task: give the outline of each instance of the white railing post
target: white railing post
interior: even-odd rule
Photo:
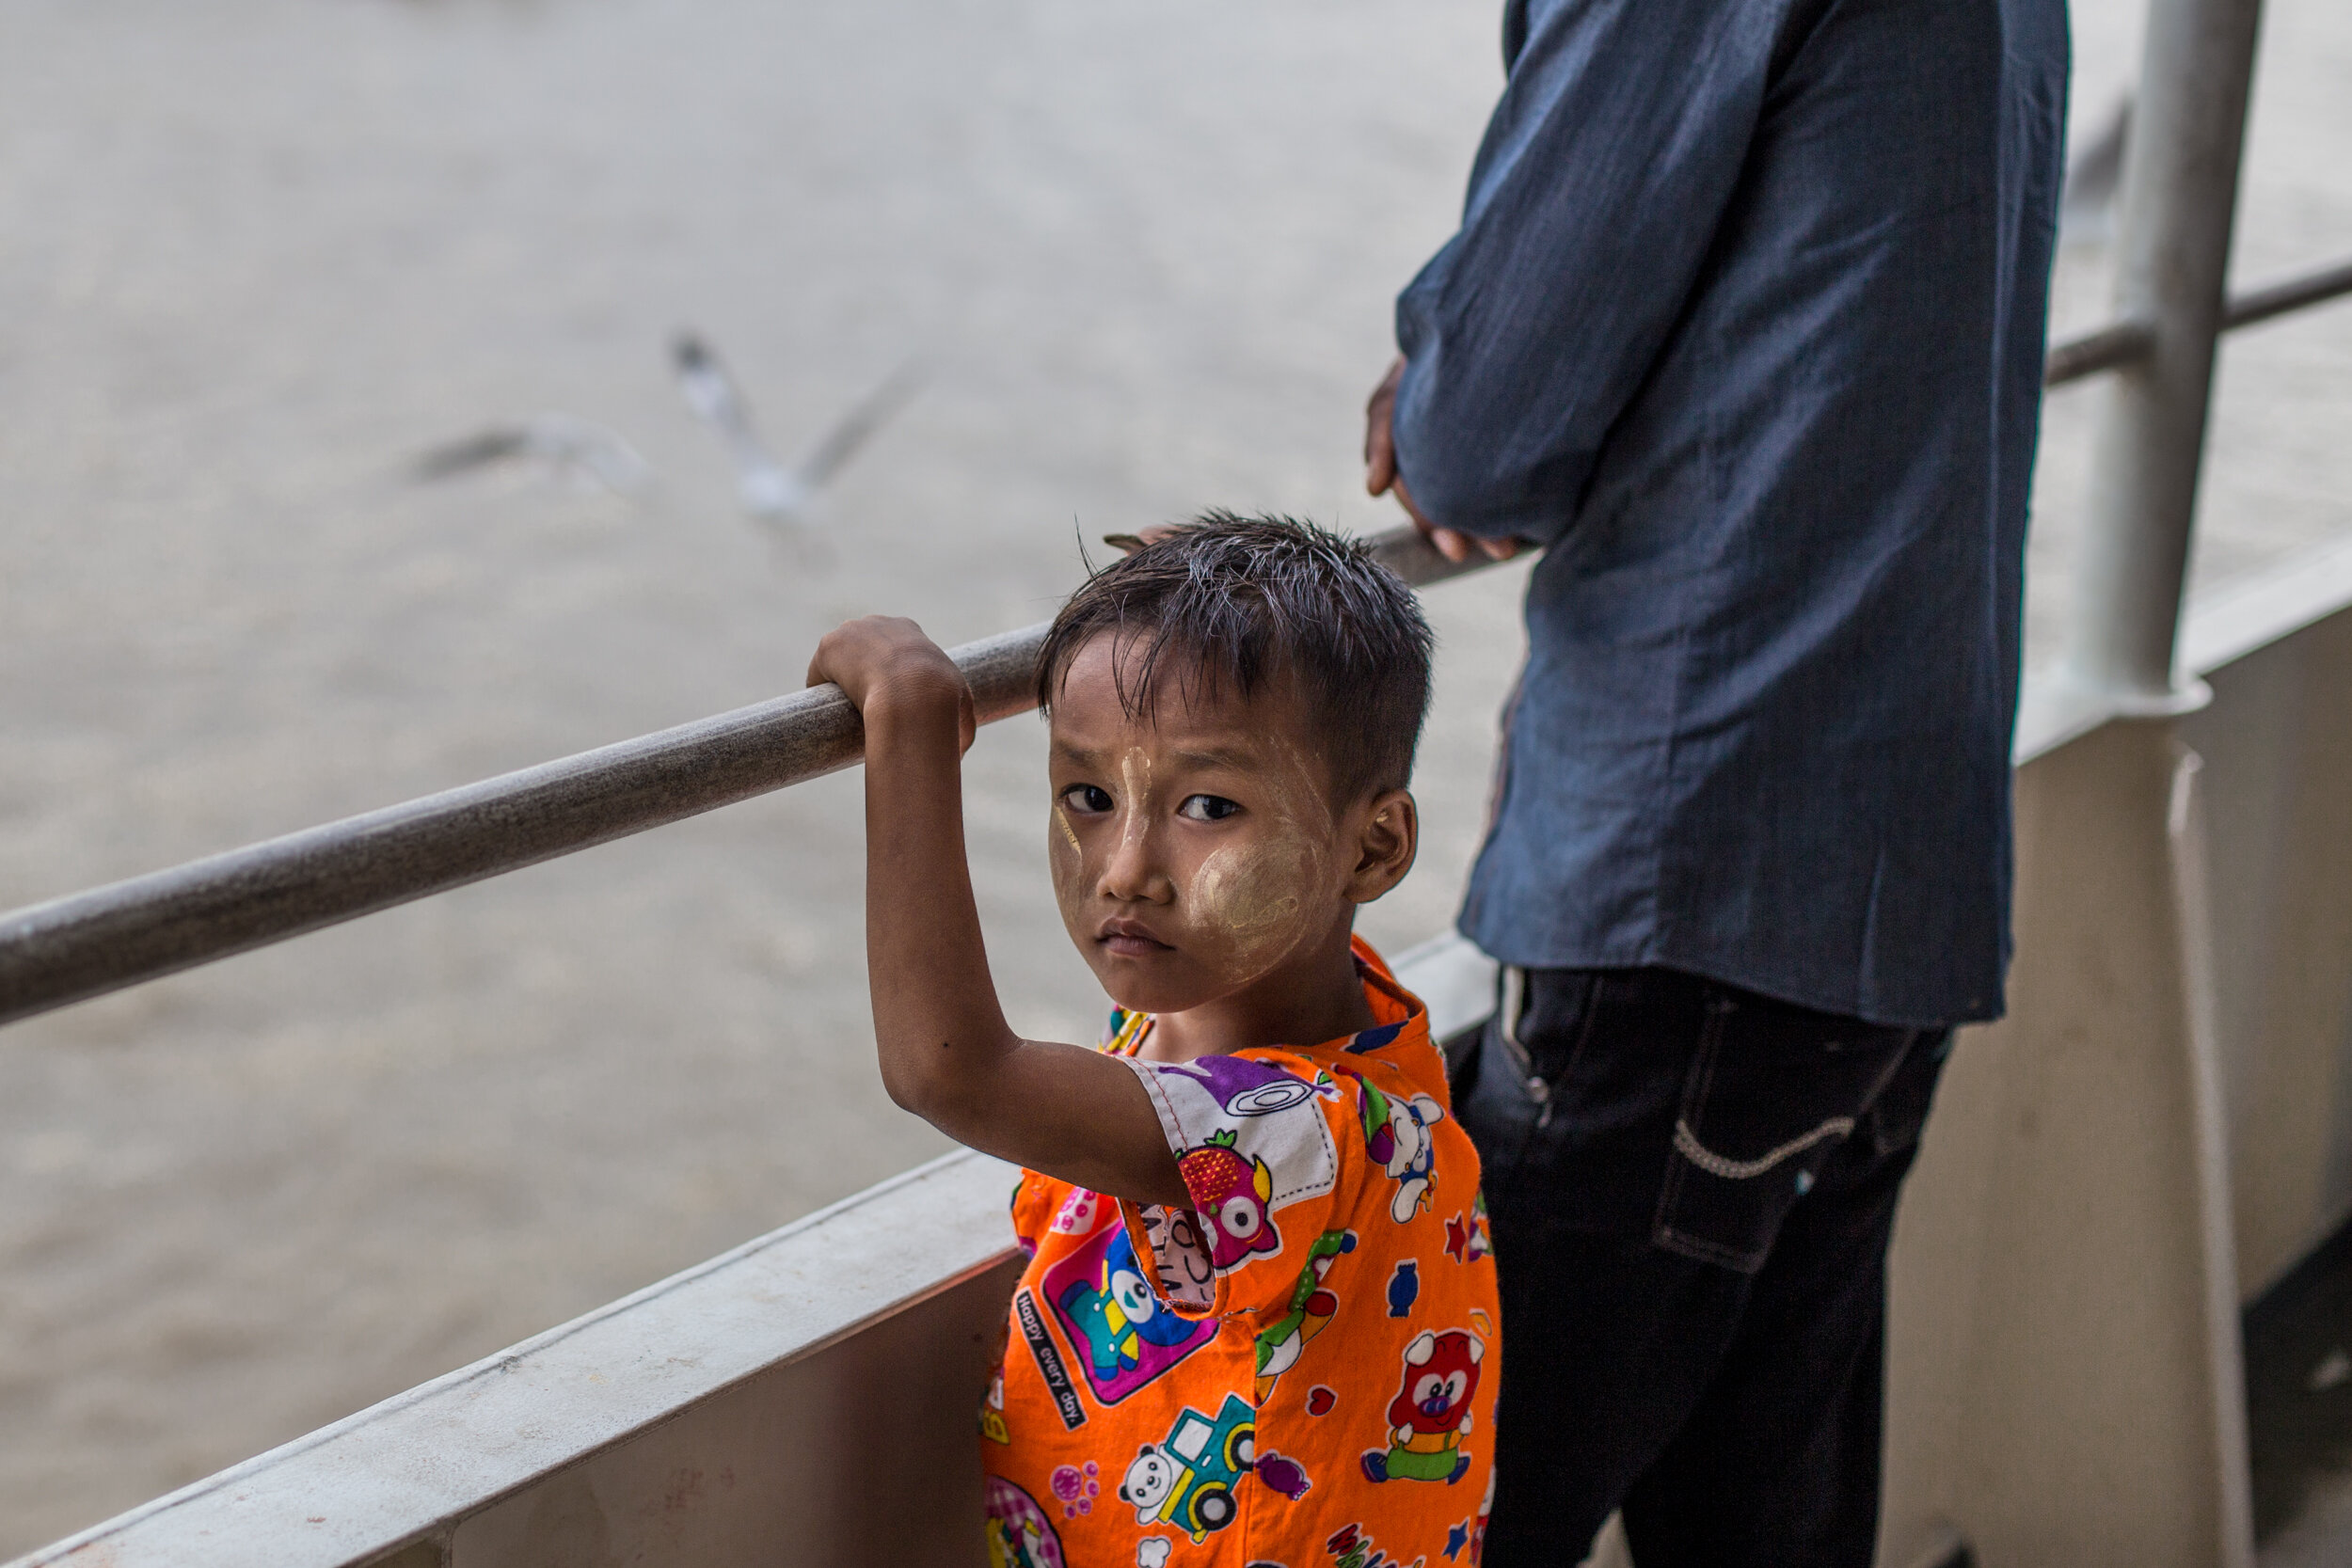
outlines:
[[[2067,675],[2126,711],[2164,713],[2196,704],[2174,681],[2175,647],[2203,452],[2217,335],[2224,325],[2226,281],[2261,0],[2151,0],[2145,53],[2124,165],[2117,241],[2118,319],[2149,331],[2150,351],[2116,372],[2097,427]]]

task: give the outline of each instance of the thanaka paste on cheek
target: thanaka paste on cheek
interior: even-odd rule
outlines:
[[[1194,874],[1184,901],[1186,924],[1202,954],[1231,985],[1247,985],[1273,970],[1312,934],[1302,918],[1305,900],[1328,880],[1328,816],[1308,782],[1302,760],[1293,746],[1281,746],[1288,767],[1269,777],[1268,828],[1249,843],[1229,846],[1207,856]]]
[[[1063,806],[1057,802],[1050,813],[1053,832],[1049,833],[1049,868],[1057,901],[1063,911],[1066,924],[1074,918],[1084,889],[1084,858],[1082,846]]]
[[[1275,968],[1306,934],[1301,919],[1301,890],[1319,879],[1320,858],[1311,843],[1287,833],[1251,847],[1234,847],[1214,852],[1198,867],[1187,892],[1187,925],[1201,958],[1230,985],[1248,985]]]

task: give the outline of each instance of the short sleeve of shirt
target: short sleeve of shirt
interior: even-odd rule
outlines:
[[[1359,1083],[1337,1077],[1305,1057],[1271,1051],[1240,1055],[1212,1055],[1175,1065],[1124,1057],[1145,1085],[1192,1201],[1188,1210],[1123,1204],[1137,1254],[1153,1257],[1162,1295],[1183,1316],[1203,1318],[1258,1312],[1288,1300],[1313,1244],[1359,1177],[1364,1147],[1360,1134],[1351,1136],[1359,1119]]]

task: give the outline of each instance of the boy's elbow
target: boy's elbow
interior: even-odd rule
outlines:
[[[930,1120],[929,1108],[936,1097],[937,1091],[932,1075],[917,1069],[906,1067],[894,1067],[886,1063],[882,1073],[884,1088],[893,1103],[904,1111]]]
[[[960,1136],[958,1129],[967,1121],[970,1094],[954,1074],[930,1064],[885,1064],[882,1073],[884,1088],[894,1105],[919,1117],[953,1138]]]

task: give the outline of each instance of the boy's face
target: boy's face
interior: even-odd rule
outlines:
[[[1165,676],[1151,721],[1126,713],[1114,682],[1115,638],[1101,634],[1084,644],[1073,659],[1052,710],[1050,856],[1056,891],[1068,931],[1110,996],[1122,1007],[1169,1015],[1232,996],[1263,982],[1280,983],[1285,967],[1323,952],[1352,922],[1355,905],[1379,895],[1402,877],[1411,860],[1411,801],[1401,790],[1335,808],[1328,774],[1296,699],[1286,689],[1263,691],[1248,703],[1210,690],[1188,703],[1174,673]],[[1366,854],[1403,817],[1403,854]]]

